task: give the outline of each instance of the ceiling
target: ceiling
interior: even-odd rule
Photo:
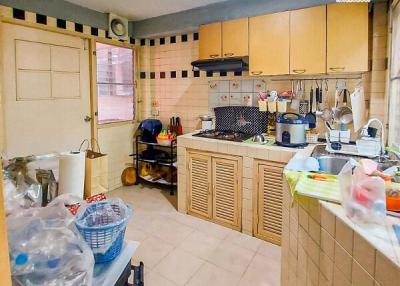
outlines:
[[[111,0],[66,0],[69,2],[94,10],[106,13],[111,12],[129,19],[135,21],[146,19],[182,11],[207,5],[219,2],[223,2],[227,0]]]

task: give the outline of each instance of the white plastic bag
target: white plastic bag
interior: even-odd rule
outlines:
[[[363,166],[352,159],[351,159],[342,169],[338,176],[342,198],[342,204],[348,217],[356,222],[363,223],[374,223],[381,224],[384,220],[386,216],[386,205],[385,184],[383,179],[377,176],[370,176]]]
[[[13,282],[17,285],[27,285],[90,286],[92,281],[94,262],[94,258],[91,250],[79,234],[73,222],[74,218],[61,202],[42,208],[35,208],[24,210],[17,216],[12,215],[7,218],[9,242],[10,260],[12,268],[12,274]]]

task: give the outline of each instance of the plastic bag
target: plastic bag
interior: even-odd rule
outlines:
[[[131,208],[118,198],[113,198],[108,200],[97,202],[91,204],[81,205],[75,218],[75,223],[79,231],[89,245],[92,249],[93,253],[98,254],[106,253],[113,244],[120,236],[121,232],[124,232],[129,218],[130,218],[132,212]]]
[[[291,158],[287,165],[286,164],[285,170],[298,171],[311,171],[318,172],[320,168],[318,160],[312,157],[306,156],[304,154],[300,153],[296,153],[293,158]]]
[[[342,198],[342,204],[348,217],[349,217],[356,222],[363,223],[375,223],[379,224],[383,223],[386,216],[386,205],[385,184],[383,179],[377,176],[370,176],[370,170],[366,167],[352,159],[342,168],[342,169],[338,176]]]
[[[61,202],[58,202],[43,208],[34,208],[22,211],[18,216],[12,216],[7,217],[10,258],[13,282],[17,285],[43,285],[72,286],[91,285],[93,273],[94,261],[93,253],[79,234],[73,223],[74,218]]]
[[[17,187],[16,181],[10,178],[6,174],[4,181],[4,200],[6,215],[19,214],[22,210],[30,208],[40,207],[42,203],[42,189],[40,185],[36,184],[31,184],[29,185],[22,181]]]

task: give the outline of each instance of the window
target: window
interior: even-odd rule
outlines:
[[[389,144],[395,143],[400,144],[400,112],[399,108],[400,102],[400,27],[400,4],[398,1],[396,6],[392,9],[392,47],[391,51],[392,55],[391,62],[390,80],[389,119]]]
[[[135,113],[134,87],[133,80],[134,52],[132,49],[126,48],[100,43],[96,43],[97,67],[97,89],[98,111],[98,123],[102,124],[107,123],[133,120]]]

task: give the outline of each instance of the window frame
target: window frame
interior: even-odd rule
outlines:
[[[129,124],[133,124],[138,123],[138,115],[139,111],[138,107],[139,99],[138,101],[137,73],[138,55],[138,51],[137,47],[128,43],[122,42],[115,40],[104,38],[96,38],[93,42],[93,52],[94,58],[92,64],[92,77],[93,83],[92,87],[93,91],[93,96],[94,122],[98,129],[117,126]],[[133,82],[134,102],[133,100],[134,108],[134,116],[132,120],[123,120],[107,122],[102,123],[98,121],[98,99],[97,84],[98,86],[97,77],[97,65],[96,44],[98,43],[115,46],[118,47],[131,49],[133,54],[133,67],[132,72],[133,78]]]
[[[391,4],[389,25],[390,29],[388,49],[389,53],[388,81],[388,114],[387,118],[388,122],[387,126],[388,130],[388,144],[394,144],[392,143],[400,144],[400,142],[395,140],[399,138],[396,135],[396,124],[396,120],[398,116],[398,112],[395,108],[395,104],[399,102],[399,98],[400,94],[396,94],[395,91],[399,92],[400,88],[400,70],[395,71],[394,69],[395,67],[400,68],[400,64],[394,65],[395,57],[399,51],[395,51],[394,48],[400,49],[400,27],[394,25],[400,23],[400,1],[396,0]],[[397,83],[398,85],[396,91],[394,88]],[[396,11],[397,13],[397,18],[394,18]]]

